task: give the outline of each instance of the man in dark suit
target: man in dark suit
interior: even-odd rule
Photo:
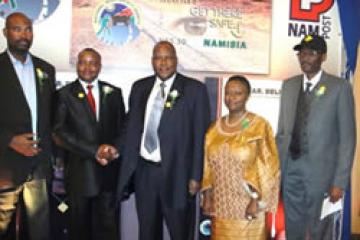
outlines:
[[[92,239],[96,240],[100,239],[115,240],[119,238],[118,227],[119,212],[115,194],[117,183],[119,167],[118,151],[113,145],[119,141],[125,117],[125,110],[121,90],[105,82],[98,80],[98,75],[101,69],[101,56],[97,51],[91,48],[86,48],[79,53],[77,64],[78,79],[58,91],[58,102],[54,130],[61,143],[66,150],[65,165],[65,184],[69,200],[69,215],[70,223],[69,236],[71,240]]]
[[[29,238],[35,240],[49,239],[49,212],[46,188],[46,178],[50,173],[51,137],[51,117],[52,99],[55,88],[55,70],[53,66],[29,53],[33,38],[32,23],[28,17],[21,13],[12,13],[6,19],[3,33],[7,40],[7,50],[0,54],[0,110],[1,114],[0,121],[0,239],[16,239],[9,231],[9,225],[19,202],[21,198],[26,212]]]
[[[355,144],[355,133],[354,100],[351,85],[345,80],[329,74],[321,69],[321,65],[326,59],[327,46],[325,41],[322,37],[315,35],[308,35],[293,49],[298,51],[298,58],[303,74],[293,77],[283,82],[277,138],[278,149],[281,161],[282,173],[282,190],[285,209],[286,231],[287,239],[332,239],[333,230],[334,214],[322,219],[320,217],[321,209],[325,198],[334,203],[342,198],[350,180]]]
[[[126,144],[123,154],[123,165],[121,171],[119,183],[119,194],[123,193],[133,173],[137,209],[140,232],[138,237],[142,240],[157,240],[162,239],[162,226],[164,218],[172,240],[181,240],[193,238],[193,234],[190,230],[192,212],[190,211],[202,177],[204,136],[210,120],[208,96],[205,86],[201,83],[176,72],[177,58],[174,46],[170,42],[162,41],[155,45],[153,50],[152,63],[155,75],[140,80],[134,83],[130,94],[129,105],[128,122],[125,140]]]

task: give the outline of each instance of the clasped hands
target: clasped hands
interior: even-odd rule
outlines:
[[[102,166],[105,166],[115,159],[119,157],[119,153],[117,149],[113,146],[108,144],[103,144],[99,146],[99,147],[96,154],[96,159],[98,163]]]

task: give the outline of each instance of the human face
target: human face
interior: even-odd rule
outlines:
[[[230,113],[239,113],[244,111],[246,106],[246,103],[248,99],[249,95],[248,89],[247,89],[246,85],[238,81],[234,80],[235,81],[230,81],[226,84],[225,89],[225,104],[228,109]]]
[[[301,69],[307,76],[310,79],[314,76],[319,72],[321,68],[322,62],[326,60],[326,54],[324,53],[320,53],[316,51],[309,49],[301,49],[298,54],[298,57]]]
[[[77,69],[78,77],[82,80],[87,82],[91,82],[95,80],[98,76],[99,73],[101,69],[101,60],[99,55],[94,52],[90,51],[81,51],[78,56]]]
[[[171,77],[175,72],[176,71],[177,63],[177,59],[175,50],[173,46],[169,43],[164,42],[156,45],[153,52],[152,62],[153,68],[156,74],[160,79],[164,81]]]
[[[23,55],[27,53],[30,48],[32,44],[33,39],[33,35],[32,22],[23,14],[18,13],[12,15],[8,17],[6,23],[6,27],[4,28],[3,33],[7,41],[9,51],[15,55]]]

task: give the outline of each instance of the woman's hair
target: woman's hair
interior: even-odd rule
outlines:
[[[250,83],[247,78],[241,75],[234,75],[232,76],[228,79],[228,82],[233,81],[237,81],[244,85],[247,89],[249,96],[251,92],[251,87]]]

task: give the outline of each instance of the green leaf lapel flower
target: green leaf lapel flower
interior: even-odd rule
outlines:
[[[40,90],[42,90],[44,85],[45,80],[48,79],[48,74],[45,72],[40,68],[36,68],[36,73],[40,88]]]
[[[168,108],[172,109],[173,107],[180,95],[178,91],[179,90],[173,89],[169,94],[167,99],[165,103],[165,107]]]
[[[321,85],[317,90],[315,94],[316,97],[319,97],[325,94],[326,90],[326,86],[325,85]]]

